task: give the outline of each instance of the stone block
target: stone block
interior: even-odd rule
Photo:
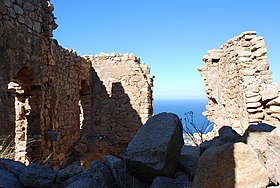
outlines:
[[[240,142],[232,144],[230,143],[220,146],[211,148],[205,151],[201,157],[199,158],[198,167],[194,180],[193,185],[194,188],[206,187],[210,188],[229,187],[266,187],[269,183],[268,173],[264,166],[260,162],[257,155],[251,146]]]
[[[17,14],[21,15],[25,14],[24,13],[23,9],[19,6],[18,5],[14,5],[14,9]]]
[[[272,105],[269,107],[270,112],[272,113],[276,113],[280,114],[280,106],[276,106]]]
[[[242,70],[243,75],[247,76],[251,76],[255,74],[256,70],[251,68],[246,68]]]
[[[219,50],[212,49],[214,50],[210,50],[209,49],[208,54],[211,59],[220,59],[222,57],[223,53],[223,51],[218,49]]]
[[[250,41],[253,43],[260,40],[264,40],[265,39],[261,36],[259,36],[254,38]]]
[[[250,91],[245,91],[245,97],[248,98],[254,97],[259,95],[259,93]],[[256,91],[258,91],[257,89]],[[254,90],[253,89],[253,91],[254,91]]]
[[[247,112],[252,113],[256,113],[264,111],[263,110],[262,106],[261,106],[257,108],[247,108]]]
[[[49,187],[54,181],[56,176],[56,172],[50,169],[49,167],[40,165],[32,164],[27,167],[24,170],[20,175],[19,177],[20,183],[24,185],[24,187]]]
[[[238,58],[239,62],[252,62],[252,59],[248,57],[240,57]]]
[[[261,61],[259,62],[258,62],[256,66],[256,70],[260,71],[264,71],[269,69],[269,65],[268,61]]]
[[[246,94],[247,92],[250,93],[258,93],[259,91],[259,87],[256,85],[247,85],[246,88]]]
[[[151,118],[139,129],[137,133],[131,141],[125,152],[125,157],[128,167],[136,177],[145,181],[150,184],[157,175],[163,175],[171,177],[175,171],[180,155],[181,149],[183,145],[182,125],[177,115],[169,113],[161,113]]]
[[[254,53],[255,56],[258,57],[266,55],[267,51],[267,47],[264,47],[257,49]]]
[[[241,57],[250,57],[252,54],[252,52],[250,51],[243,50],[241,51],[237,54]]]
[[[241,35],[245,35],[243,36],[248,35],[256,35],[258,33],[255,31],[245,31],[241,33],[243,34]]]
[[[266,100],[273,99],[277,97],[278,97],[279,91],[280,90],[278,84],[274,82],[274,83],[269,84],[265,86],[264,90],[260,92],[263,101]]]
[[[6,14],[7,12],[7,10],[5,6],[1,1],[0,3],[0,10],[1,14]]]
[[[8,7],[12,7],[13,3],[12,4],[11,0],[3,0],[5,1],[1,1]]]
[[[258,122],[262,121],[260,120],[264,118],[264,113],[260,112],[256,112],[258,113],[249,114],[248,116],[250,120],[254,119],[258,120]]]
[[[265,47],[265,43],[264,40],[260,40],[255,42],[252,44],[251,50],[254,51],[260,48]]]
[[[280,106],[280,96],[278,96],[278,97],[272,100],[267,103],[267,106],[274,105]]]
[[[256,95],[256,96],[249,97],[245,99],[246,103],[252,103],[259,102],[261,100],[261,96],[260,95]]]
[[[0,187],[4,187],[3,188],[7,187],[18,188],[22,188],[22,186],[17,178],[12,174],[6,171],[0,169]]]

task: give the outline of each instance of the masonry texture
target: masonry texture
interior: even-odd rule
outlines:
[[[94,110],[92,110],[94,118],[93,126],[89,127],[92,131],[98,133],[102,132],[104,136],[112,138],[115,143],[123,143],[125,144],[129,142],[136,132],[140,125],[146,122],[153,112],[152,90],[153,86],[153,75],[150,74],[150,70],[148,66],[140,62],[140,58],[132,54],[121,54],[115,53],[107,54],[101,53],[101,54],[86,57],[92,64],[92,66],[95,70],[100,80],[102,80],[104,86],[103,90],[101,88],[92,90],[93,98],[92,102]]]
[[[208,104],[204,113],[210,121],[214,122],[216,126],[214,131],[217,133],[218,129],[224,126],[232,126],[238,133],[243,134],[249,125],[263,122],[276,126],[280,126],[280,90],[277,83],[272,81],[272,73],[269,69],[269,65],[267,57],[267,49],[263,37],[258,37],[254,31],[245,32],[238,36],[233,38],[228,41],[218,49],[209,50],[207,55],[202,58],[205,63],[205,66],[198,68],[205,82],[205,89],[208,99]]]
[[[121,74],[111,74],[112,78],[104,77],[106,85],[109,78],[111,86],[104,86],[100,79],[106,70],[101,71],[100,77],[95,70],[94,61],[79,56],[75,51],[61,47],[56,40],[52,39],[53,31],[57,27],[53,13],[54,8],[48,0],[0,0],[0,137],[11,135],[15,140],[15,159],[27,163],[31,161],[39,163],[47,162],[52,166],[60,166],[67,158],[73,144],[81,138],[82,130],[91,130],[97,134],[111,136],[117,132],[118,140],[123,140],[123,145],[127,144],[138,127],[152,115],[152,79],[147,66],[135,61],[141,69],[142,73],[138,81],[145,84],[137,84],[138,89],[132,90],[126,94],[128,85],[120,79],[127,73],[133,76],[133,71],[138,75],[137,69],[132,71],[131,64],[114,65],[110,70],[128,70]],[[112,124],[110,113],[101,113],[109,106],[114,113],[121,111],[119,115],[123,121],[132,122],[126,125],[117,123]],[[126,98],[126,103],[121,103],[120,106],[115,105],[115,100],[100,101],[103,96],[98,98],[99,94],[112,98],[119,97],[120,91]],[[138,96],[143,94],[143,98],[132,98],[133,95]],[[105,126],[103,122],[108,122],[107,127],[102,128],[99,126]],[[103,93],[99,89],[106,88]],[[124,104],[128,108],[122,108]]]

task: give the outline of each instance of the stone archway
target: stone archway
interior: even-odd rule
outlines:
[[[23,67],[23,68],[19,70],[14,80],[9,83],[8,86],[8,90],[13,92],[14,100],[14,110],[15,132],[14,138],[15,146],[15,156],[14,154],[15,160],[20,161],[27,164],[29,163],[27,158],[26,157],[27,139],[28,117],[30,115],[31,111],[30,99],[30,95],[28,94],[31,88],[32,79],[32,75],[30,69],[26,66]]]
[[[11,88],[15,89],[16,93],[15,98],[15,145],[15,160],[27,163],[26,155],[27,137],[27,129],[28,123],[27,116],[29,115],[31,108],[29,102],[29,98],[24,95],[24,91],[25,92],[19,84],[15,82],[10,82],[9,84],[9,88]]]
[[[40,161],[41,155],[41,149],[42,139],[40,123],[41,93],[41,85],[33,85],[33,77],[31,69],[27,66],[23,66],[17,73],[15,77],[9,82],[8,86],[8,90],[10,93],[10,98],[13,98],[14,104],[14,112],[10,116],[14,121],[14,141],[15,145],[14,150],[14,157],[16,161],[20,161],[26,164],[32,162],[36,162]]]

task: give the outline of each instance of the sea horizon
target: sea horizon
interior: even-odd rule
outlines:
[[[193,112],[193,122],[200,130],[205,124],[210,123],[206,117],[202,114],[206,109],[206,104],[207,106],[208,100],[206,99],[155,99],[154,102],[154,115],[164,112],[173,113],[175,114],[181,119],[184,129],[186,128],[185,126],[187,125],[185,120],[187,120],[186,118],[186,114],[190,115],[189,111],[190,112]],[[212,130],[211,126],[206,132],[208,132]],[[195,132],[194,129],[190,128],[192,132]]]

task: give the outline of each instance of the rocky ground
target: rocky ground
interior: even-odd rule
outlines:
[[[246,187],[273,187],[279,185],[280,181],[280,129],[267,124],[250,125],[243,136],[240,135],[230,127],[222,127],[219,131],[219,136],[210,141],[206,141],[197,147],[189,145],[184,145],[182,133],[182,125],[179,119],[175,114],[165,113],[161,113],[149,119],[138,131],[128,146],[123,157],[119,158],[112,156],[106,156],[101,160],[93,161],[88,170],[77,162],[59,170],[53,170],[46,166],[33,164],[26,166],[19,162],[7,159],[0,159],[0,187],[66,187],[70,188],[79,187],[118,187],[123,188],[128,187],[147,188],[145,187],[158,188],[186,188],[191,187],[198,188],[205,187],[209,188]]]

